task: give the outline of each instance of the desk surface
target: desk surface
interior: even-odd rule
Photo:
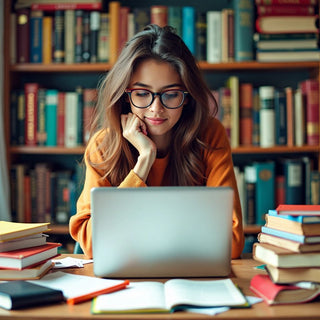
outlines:
[[[20,319],[35,320],[40,319],[53,320],[66,319],[64,320],[77,319],[81,320],[90,319],[188,319],[199,319],[212,318],[212,316],[190,313],[179,312],[171,314],[135,314],[113,315],[91,315],[90,311],[91,301],[76,305],[68,305],[64,303],[47,306],[31,308],[20,311],[8,311],[0,308],[0,319]],[[263,302],[254,305],[249,309],[233,309],[215,316],[215,318],[230,319],[285,319],[289,320],[302,319],[320,319],[320,301],[303,304],[276,306],[269,306]],[[231,278],[243,291],[247,295],[254,295],[249,288],[250,281],[253,275],[259,273],[264,273],[265,271],[254,269],[259,263],[250,259],[232,260],[232,273]],[[63,269],[62,271],[78,274],[93,276],[93,264],[86,264],[85,268]],[[72,255],[78,257],[84,257],[81,255]]]

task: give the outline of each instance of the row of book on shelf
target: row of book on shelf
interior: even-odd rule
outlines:
[[[312,145],[317,146],[319,143],[319,83],[317,79],[307,79],[298,83],[296,88],[289,86],[282,88],[271,85],[265,85],[256,87],[251,83],[245,83],[240,81],[238,76],[230,76],[227,80],[226,85],[213,92],[219,105],[219,111],[217,116],[224,126],[230,139],[231,145],[234,148],[240,145],[267,147],[280,146],[293,146]]]
[[[253,245],[253,258],[262,263],[267,273],[256,275],[252,278],[250,286],[251,290],[264,299],[266,303],[270,305],[298,303],[311,301],[320,295],[320,206],[316,205],[280,205],[274,210],[270,209],[266,215],[265,225],[261,229],[261,231],[258,236],[258,242]]]
[[[154,5],[147,7],[137,7],[131,8],[121,5],[121,1],[110,1],[106,13],[101,2],[89,3],[60,4],[44,3],[30,3],[30,7],[20,8],[12,14],[13,46],[11,63],[52,63],[107,62],[114,63],[120,51],[128,40],[137,32],[142,30],[146,25],[153,23],[161,26],[169,25],[175,28],[190,50],[198,60],[214,63],[236,61],[253,61],[256,55],[257,61],[291,61],[310,60],[316,61],[320,58],[316,8],[314,4],[303,6],[285,5],[278,8],[256,4],[254,0],[237,0],[232,2],[230,7],[219,10],[200,11],[192,6]]]
[[[11,95],[11,105],[10,109],[11,115],[11,145],[48,146],[53,146],[74,147],[81,146],[87,143],[90,133],[90,125],[96,104],[97,90],[92,88],[85,88],[79,87],[74,91],[66,92],[62,92],[55,89],[49,89],[41,88],[39,83],[26,83],[23,89],[14,90]]]
[[[262,147],[285,146],[319,145],[319,82],[314,79],[307,79],[297,84],[297,88],[288,87],[280,88],[271,85],[267,86],[254,87],[252,83],[241,83],[238,76],[230,76],[225,85],[212,91],[218,103],[218,112],[217,116],[224,126],[229,137],[232,148],[240,146],[258,146]],[[77,87],[75,91],[65,92],[54,89],[46,89],[41,87],[39,83],[25,83],[24,89],[17,89],[12,91],[10,112],[11,122],[11,145],[54,146],[76,147],[87,144],[90,132],[90,126],[94,112],[97,98],[97,89]]]
[[[302,157],[282,157],[276,160],[262,161],[255,161],[244,165],[244,167],[235,166],[235,172],[242,208],[244,225],[263,225],[264,221],[264,216],[270,207],[272,208],[280,204],[303,204],[320,205],[320,175],[319,171],[315,169],[315,165],[309,157],[306,156]]]
[[[32,222],[37,223],[49,222],[55,224],[62,224],[67,225],[71,216],[76,213],[76,202],[80,194],[81,190],[80,186],[83,178],[83,168],[81,164],[76,165],[74,170],[68,169],[61,169],[53,164],[38,162],[33,167],[26,164],[19,163],[11,165],[10,172],[11,204],[12,212],[12,220],[21,223],[28,223]]]

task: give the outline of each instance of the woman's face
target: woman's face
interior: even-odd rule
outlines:
[[[168,62],[162,62],[152,59],[148,59],[148,60],[141,62],[137,67],[132,77],[128,87],[130,89],[137,89],[137,88],[150,90],[152,92],[160,93],[169,89],[183,90],[185,89],[180,78],[180,76],[174,68]],[[148,135],[151,136],[170,136],[170,132],[181,116],[184,105],[188,102],[186,98],[181,107],[176,109],[167,109],[161,102],[159,96],[155,96],[155,99],[149,107],[144,109],[140,109],[131,104],[131,111],[146,123]]]

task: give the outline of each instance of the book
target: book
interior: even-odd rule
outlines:
[[[46,93],[47,89],[39,88],[38,93],[38,101],[37,112],[38,110],[37,119],[37,144],[41,146],[45,145],[47,141],[46,120]]]
[[[46,243],[46,236],[41,233],[37,233],[39,234],[36,234],[15,239],[6,241],[1,241],[0,244],[0,252],[9,251],[25,248],[43,245]]]
[[[319,267],[320,263],[320,252],[303,252],[305,253],[298,252],[294,252],[290,250],[272,245],[267,243],[254,243],[253,248],[252,254],[254,259],[261,262],[275,267],[284,268],[309,267]]]
[[[109,4],[109,19],[110,23],[109,25],[110,35],[109,40],[110,38],[109,45],[109,61],[112,65],[116,62],[118,55],[119,49],[118,51],[119,41],[119,28],[120,6],[120,2],[118,1],[110,1]]]
[[[83,140],[86,145],[89,140],[91,124],[93,119],[93,116],[97,99],[97,90],[93,88],[84,88],[83,91],[83,104],[84,102],[83,111]]]
[[[91,56],[90,48],[90,12],[86,11],[83,11],[82,30],[82,62],[88,63],[89,61],[90,63],[90,54]]]
[[[286,105],[287,125],[287,146],[290,147],[294,146],[294,104],[293,91],[292,87],[288,86],[289,87],[285,87]]]
[[[270,209],[268,212],[269,216],[275,216],[292,221],[298,222],[301,223],[320,223],[320,214],[319,216],[313,215],[315,216],[310,215],[310,216],[301,215],[281,214],[276,210]]]
[[[150,9],[150,14],[151,24],[155,24],[161,27],[168,25],[168,7],[164,5],[152,5]]]
[[[221,12],[222,18],[221,32],[222,36],[221,43],[222,41],[221,50],[221,56],[222,62],[230,62],[234,61],[235,54],[234,53],[234,19],[234,10],[232,9],[227,8],[223,8]]]
[[[16,39],[17,43],[16,50],[16,55],[17,63],[28,63],[30,60],[30,12],[28,9],[24,8],[25,9],[21,9],[17,10],[16,23],[17,23],[16,28]]]
[[[65,144],[65,92],[58,92],[58,96],[57,115],[57,146],[64,146]]]
[[[32,280],[39,279],[49,272],[52,268],[54,264],[53,263],[50,259],[39,265],[21,270],[5,269],[1,269],[0,267],[0,280]]]
[[[317,15],[311,16],[300,15],[292,16],[289,15],[285,16],[281,16],[272,15],[268,16],[258,16],[256,20],[256,28],[257,32],[262,33],[317,33],[318,31],[316,24]]]
[[[43,48],[42,39],[42,35],[43,27],[42,29],[43,19],[43,11],[39,10],[33,10],[35,11],[31,11],[30,18],[30,62],[33,63],[42,63],[43,60],[42,55],[42,46]]]
[[[240,83],[240,103],[239,101],[240,112],[239,119],[240,117],[240,145],[252,145],[252,137],[253,123],[252,119],[253,97],[253,87],[251,83]]]
[[[231,146],[233,148],[235,148],[239,146],[239,80],[238,76],[230,76],[227,80],[227,87],[230,88],[231,98],[231,132],[230,136]]]
[[[297,88],[294,92],[294,144],[297,146],[302,146],[306,143],[305,134],[306,130],[305,121],[305,107],[301,88]]]
[[[33,306],[38,305],[42,305],[51,303],[55,303],[64,301],[62,291],[49,288],[45,287],[26,281],[20,280],[15,281],[0,283],[0,306],[5,309],[10,310],[24,308]]]
[[[65,11],[63,10],[58,10],[54,11],[53,31],[54,39],[53,44],[54,42],[53,53],[53,61],[56,63],[63,63],[65,60],[65,43],[64,39],[65,35],[65,17],[64,19]]]
[[[298,215],[308,216],[313,215],[320,216],[320,205],[302,205],[304,204],[299,205],[295,205],[281,204],[276,209],[277,213],[283,215],[287,215],[300,216]]]
[[[65,54],[65,60],[64,62],[68,64],[74,63],[75,57],[75,38],[76,40],[75,33],[75,25],[76,27],[75,20],[75,10],[67,9],[69,10],[65,10],[64,18],[65,34],[64,38],[65,44],[64,42]]]
[[[281,16],[294,15],[292,16],[301,15],[314,15],[315,13],[315,7],[311,5],[307,5],[301,6],[293,4],[288,4],[290,5],[257,5],[256,7],[257,13],[259,16],[266,15],[277,15]]]
[[[96,11],[91,11],[90,14],[90,62],[94,63],[98,62],[98,44],[99,39],[100,19],[100,12]]]
[[[320,276],[320,267],[314,268],[280,268],[274,267],[270,265],[266,265],[266,270],[272,282],[279,284],[283,284],[303,282],[319,282]]]
[[[221,87],[218,89],[219,107],[219,119],[223,125],[225,129],[227,135],[230,141],[231,137],[231,92],[230,88],[226,87]]]
[[[108,13],[102,13],[104,12],[100,13],[100,27],[98,35],[98,61],[101,62],[107,62],[109,59],[109,38],[110,34],[109,25],[109,17]]]
[[[252,144],[255,146],[260,146],[260,101],[258,88],[253,88],[253,100],[252,119],[253,123],[252,140]]]
[[[264,233],[259,233],[258,236],[258,241],[261,243],[267,243],[276,246],[280,247],[296,252],[315,252],[320,251],[320,243],[308,244],[301,243],[296,241],[294,241],[279,237]]]
[[[320,50],[318,49],[308,49],[280,50],[264,50],[258,49],[256,53],[256,57],[257,61],[264,62],[277,62],[300,61],[318,61],[320,58]]]
[[[75,92],[66,92],[65,95],[65,107],[66,105],[65,112],[65,146],[68,147],[76,147],[77,145],[77,141],[78,127],[79,123],[77,123],[78,119],[78,94]]]
[[[233,0],[234,20],[234,43],[235,61],[253,61],[253,44],[254,22],[254,0]]]
[[[50,273],[38,280],[31,280],[30,282],[53,289],[62,291],[67,303],[71,305],[86,301],[91,299],[96,296],[108,293],[109,294],[119,290],[124,289],[129,285],[129,281],[127,280],[107,279],[82,275],[66,273],[59,271],[58,272]]]
[[[246,199],[246,203],[245,220],[247,225],[252,225],[256,223],[256,207],[255,209],[256,203],[255,199],[256,191],[256,170],[254,166],[248,165],[244,168],[245,185],[246,193],[245,191]]]
[[[43,17],[42,30],[42,63],[47,64],[53,63],[52,62],[52,55],[53,41],[52,37],[53,23],[53,17],[51,16],[45,16]]]
[[[164,283],[151,281],[147,281],[131,283],[128,288],[108,295],[100,295],[93,300],[92,309],[92,314],[113,313],[130,313],[172,312],[182,310],[187,306],[198,307],[230,306],[235,307],[240,307],[246,305],[246,299],[237,287],[233,283],[231,279],[215,280],[200,280],[178,279],[171,279]]]
[[[274,5],[278,6],[279,5],[293,5],[297,6],[304,5],[313,5],[313,6],[317,4],[317,0],[284,0],[286,1],[280,0],[255,0],[255,4],[258,5],[274,6]]]
[[[219,11],[207,11],[207,61],[210,63],[216,63],[221,62],[222,58],[221,53],[222,55],[222,46],[221,29],[222,13]]]
[[[44,245],[35,247],[19,249],[13,251],[1,252],[0,255],[0,268],[6,268],[10,269],[21,270],[27,267],[35,266],[41,263],[58,255],[58,248],[62,245],[59,243],[54,243],[48,242]]]
[[[47,90],[46,91],[46,95],[45,116],[45,125],[47,136],[46,142],[46,146],[57,146],[57,120],[58,98],[58,90],[53,89],[49,89]]]
[[[21,223],[4,221],[0,221],[0,241],[6,241],[23,237],[28,235],[32,235],[38,233],[44,232],[48,230],[48,227],[49,223]]]
[[[206,12],[197,12],[196,17],[196,47],[195,52],[196,52],[195,56],[198,61],[206,61],[206,53],[207,47],[206,43],[207,35],[207,27]]]
[[[260,297],[263,298],[266,303],[270,305],[286,304],[290,304],[301,303],[310,301],[314,299],[320,295],[320,285],[313,284],[310,289],[297,286],[293,285],[282,285],[273,283],[268,275],[259,274],[254,276],[251,280],[250,285],[250,289],[256,294]]]
[[[272,86],[259,86],[260,108],[260,147],[273,147],[275,144],[275,109],[274,105],[275,95],[275,88]]]
[[[102,2],[91,2],[90,4],[89,0],[87,3],[72,2],[68,2],[65,0],[67,2],[63,3],[52,3],[52,1],[51,1],[47,3],[33,3],[31,6],[31,10],[40,10],[47,11],[68,10],[101,10],[102,8]]]
[[[320,223],[303,223],[286,219],[282,218],[278,214],[277,216],[266,214],[265,217],[266,221],[265,226],[267,227],[285,231],[288,231],[292,233],[303,235],[320,235]]]
[[[191,6],[183,6],[182,9],[182,38],[188,48],[193,55],[195,55],[196,51],[195,50],[195,43],[196,39],[195,38],[196,34],[195,25],[196,19],[195,8]]]
[[[311,244],[312,243],[320,243],[320,236],[309,236],[294,234],[295,233],[280,230],[264,226],[261,227],[261,232],[271,235],[277,236],[282,238],[298,242],[303,243]]]
[[[285,92],[281,89],[275,89],[274,96],[275,121],[275,144],[278,145],[287,145],[287,114],[286,97]]]
[[[77,64],[78,63],[82,62],[82,54],[83,36],[82,31],[83,17],[84,11],[82,10],[75,10],[75,49],[74,47],[75,55],[74,60]]]
[[[182,8],[179,6],[169,5],[168,8],[168,25],[172,26],[175,30],[177,34],[181,37],[182,35]]]

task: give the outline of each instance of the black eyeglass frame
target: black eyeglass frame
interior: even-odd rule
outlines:
[[[161,92],[153,92],[147,89],[143,88],[134,88],[132,89],[126,89],[125,92],[126,93],[128,94],[130,101],[134,107],[141,109],[145,109],[149,107],[154,102],[155,96],[159,96],[159,98],[163,106],[168,109],[176,109],[180,108],[183,104],[187,95],[190,93],[181,89],[171,89],[165,90]],[[137,90],[141,90],[149,92],[152,96],[152,100],[151,101],[147,106],[143,107],[138,106],[134,104],[131,96],[132,92]],[[179,106],[175,107],[169,107],[164,103],[162,99],[162,95],[165,93],[169,92],[171,91],[178,91],[183,93],[183,98]]]

